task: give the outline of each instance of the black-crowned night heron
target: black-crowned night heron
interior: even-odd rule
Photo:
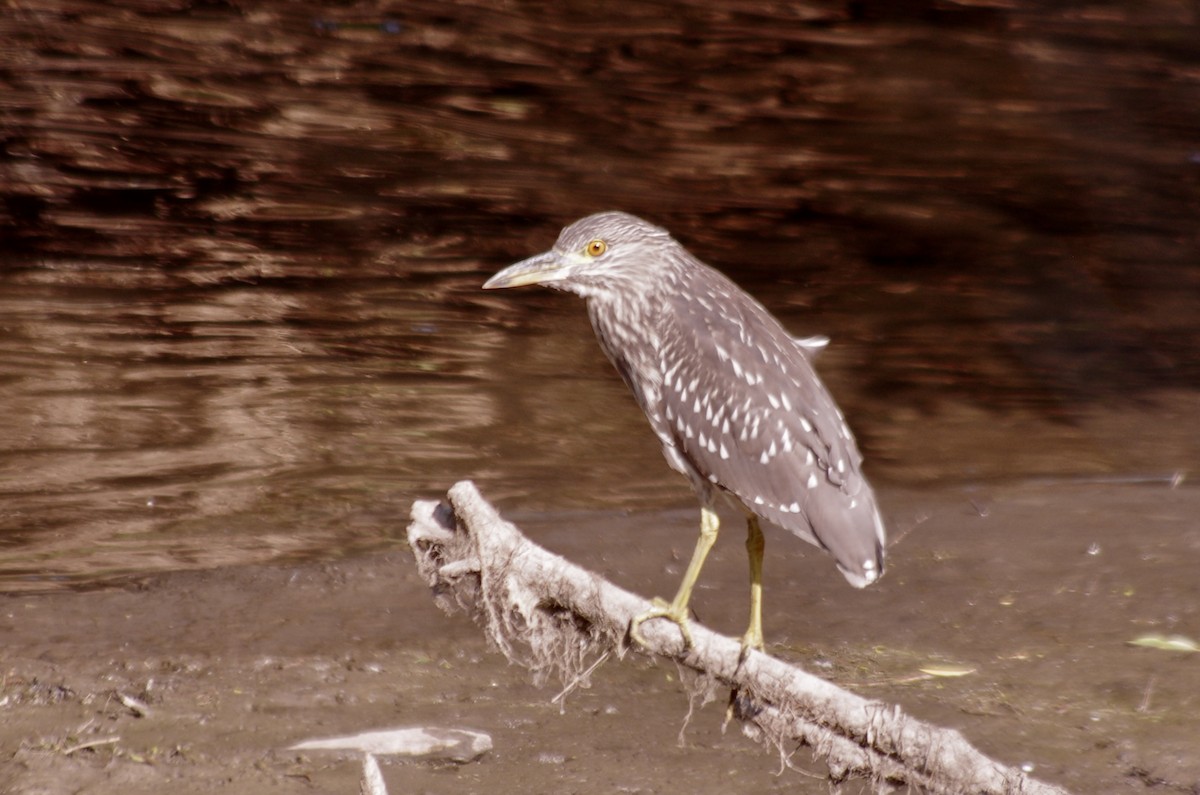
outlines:
[[[713,505],[717,494],[727,495],[747,513],[751,588],[750,625],[742,640],[743,649],[762,649],[761,584],[764,543],[759,516],[830,552],[849,583],[861,589],[883,574],[885,533],[872,490],[860,470],[861,456],[840,410],[814,371],[806,341],[794,339],[762,305],[719,272],[699,261],[662,229],[626,213],[608,212],[587,217],[565,228],[552,249],[504,269],[485,283],[487,289],[539,284],[582,295],[599,342],[650,421],[670,465],[689,478],[702,502],[700,537],[677,594],[669,604],[661,600],[631,623],[631,637],[644,644],[638,628],[647,620],[660,617],[676,622],[689,646],[688,602],[703,563],[717,536],[719,521]]]

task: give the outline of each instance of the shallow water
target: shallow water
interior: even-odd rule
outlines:
[[[615,14],[581,3],[515,6],[425,3],[341,9],[309,4],[147,4],[131,2],[13,3],[3,20],[3,268],[0,272],[0,589],[43,589],[148,571],[289,558],[334,557],[394,543],[411,501],[467,477],[513,510],[658,509],[691,505],[687,485],[664,465],[643,420],[597,349],[578,301],[540,291],[486,295],[477,288],[491,271],[551,244],[559,226],[585,213],[615,206],[653,219],[761,298],[796,332],[834,338],[819,367],[854,426],[886,505],[889,487],[1108,478],[1169,482],[1200,462],[1200,225],[1200,41],[1195,10],[1177,4],[747,5],[725,12],[690,3],[637,4]]]

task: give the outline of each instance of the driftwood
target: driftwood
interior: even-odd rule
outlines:
[[[465,609],[481,623],[491,641],[511,660],[532,669],[539,679],[556,672],[566,683],[587,677],[589,662],[611,653],[624,654],[630,647],[628,628],[632,618],[649,609],[651,603],[533,544],[495,511],[470,482],[459,482],[448,492],[448,502],[417,501],[407,535],[420,569],[444,610]],[[692,624],[693,645],[685,651],[679,630],[668,622],[656,621],[643,625],[647,651],[676,661],[710,683],[718,683],[737,692],[738,716],[748,733],[784,752],[806,744],[828,763],[830,780],[839,781],[858,776],[931,793],[1065,793],[982,755],[957,732],[915,720],[896,707],[863,698],[766,654],[753,651],[739,664],[740,642]]]

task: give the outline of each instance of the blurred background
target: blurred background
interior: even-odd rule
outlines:
[[[478,286],[498,268],[550,246],[562,225],[590,212],[619,208],[652,220],[757,296],[797,334],[833,338],[817,365],[854,427],[886,510],[889,489],[961,489],[994,482],[1176,483],[1200,463],[1200,17],[1194,2],[883,1],[708,4],[703,2],[191,2],[180,0],[8,0],[0,23],[0,590],[41,590],[93,583],[115,575],[269,560],[330,558],[398,543],[412,502],[469,477],[502,506],[523,511],[692,510],[690,487],[664,464],[645,421],[596,345],[579,300],[543,290],[483,294]]]

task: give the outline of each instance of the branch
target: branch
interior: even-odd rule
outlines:
[[[539,682],[555,672],[565,683],[587,678],[589,660],[614,651],[622,655],[629,649],[628,628],[632,619],[650,608],[649,602],[530,542],[511,523],[504,521],[468,480],[451,487],[447,502],[416,501],[407,535],[419,568],[443,609],[468,611],[484,628],[488,637],[508,659],[531,669]],[[702,677],[738,692],[739,716],[747,732],[782,751],[807,744],[827,762],[833,782],[857,776],[920,788],[931,793],[1064,794],[1064,790],[1038,782],[981,754],[956,731],[927,724],[902,713],[899,707],[865,699],[764,653],[752,652],[739,664],[741,642],[690,624],[693,645],[685,651],[679,631],[667,621],[642,625],[648,652],[670,658]]]

